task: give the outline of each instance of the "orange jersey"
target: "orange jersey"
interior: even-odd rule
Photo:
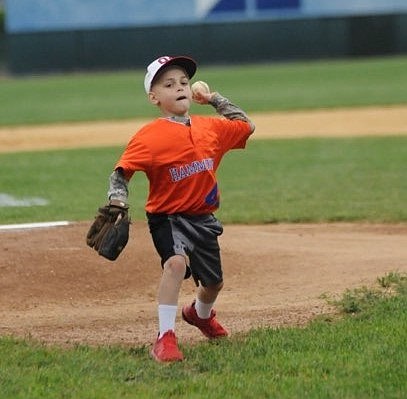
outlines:
[[[190,126],[163,118],[159,118],[140,129],[131,139],[116,166],[122,168],[126,179],[129,181],[135,171],[144,171],[149,181],[149,193],[145,209],[150,213],[162,213],[171,214],[176,213],[199,214],[211,213],[219,207],[219,192],[216,179],[216,171],[223,156],[230,149],[244,148],[251,131],[249,123],[239,120],[229,120],[224,118],[212,117],[192,116]]]

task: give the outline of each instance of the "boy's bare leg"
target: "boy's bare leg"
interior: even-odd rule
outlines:
[[[177,305],[178,303],[179,292],[185,275],[186,267],[186,262],[184,257],[180,255],[174,255],[166,261],[163,268],[163,272],[160,283],[158,293],[158,303],[168,305]]]
[[[223,282],[222,282],[215,285],[206,287],[202,286],[199,286],[197,294],[197,298],[202,302],[208,304],[214,303],[216,300],[219,293],[223,287]]]

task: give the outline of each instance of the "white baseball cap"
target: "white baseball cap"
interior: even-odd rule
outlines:
[[[174,56],[176,57],[168,56],[161,56],[147,66],[147,72],[145,76],[144,83],[145,90],[147,94],[150,92],[152,83],[157,74],[165,67],[172,65],[176,65],[182,67],[187,73],[189,78],[193,77],[196,71],[197,67],[196,62],[192,58],[184,56]]]

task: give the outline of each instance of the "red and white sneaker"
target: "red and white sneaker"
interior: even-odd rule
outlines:
[[[211,339],[226,337],[228,333],[219,323],[216,319],[216,311],[212,308],[210,317],[207,319],[203,319],[199,318],[196,312],[195,305],[195,301],[193,301],[191,305],[187,305],[183,307],[182,312],[182,318],[188,323],[199,328],[202,333],[207,337]]]
[[[162,337],[157,339],[151,351],[151,356],[158,362],[170,362],[181,361],[183,360],[183,356],[182,352],[178,349],[177,340],[174,331],[168,330]]]

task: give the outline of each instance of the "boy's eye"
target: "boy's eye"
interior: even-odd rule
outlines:
[[[175,81],[166,81],[168,82],[164,82],[164,86],[165,88],[169,88],[173,87],[176,83]],[[181,81],[180,80],[180,84],[183,86],[187,86],[189,83],[190,82],[186,79]]]

